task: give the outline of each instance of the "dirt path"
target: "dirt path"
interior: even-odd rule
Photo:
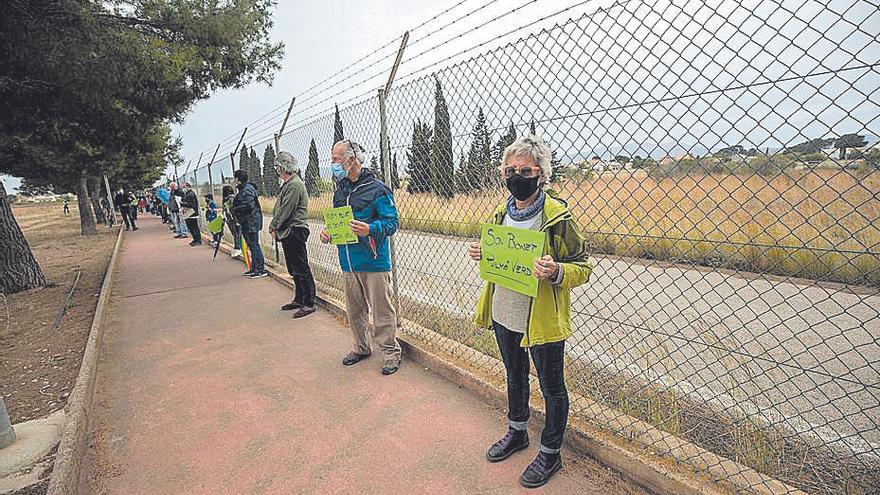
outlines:
[[[289,291],[270,279],[248,280],[239,276],[243,266],[222,256],[212,263],[209,249],[188,247],[184,241],[169,238],[166,228],[153,219],[143,219],[141,232],[124,240],[98,378],[88,460],[83,479],[84,490],[94,493],[156,494],[357,493],[459,493],[519,493],[518,476],[537,452],[537,445],[499,465],[486,463],[483,451],[506,429],[504,415],[455,385],[406,360],[400,373],[387,378],[380,374],[381,360],[374,357],[349,369],[339,363],[349,346],[349,332],[324,311],[295,322],[277,308],[291,298]],[[599,493],[607,494],[644,493],[590,460],[565,457],[566,469],[541,492],[566,494]]]

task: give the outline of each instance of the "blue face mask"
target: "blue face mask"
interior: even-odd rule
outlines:
[[[338,182],[345,178],[348,174],[340,163],[331,163],[331,171],[334,178]]]

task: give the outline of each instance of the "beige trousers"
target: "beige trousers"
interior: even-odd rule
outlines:
[[[373,321],[372,336],[382,350],[384,362],[388,364],[397,364],[401,358],[401,349],[395,337],[397,324],[396,313],[392,300],[391,277],[389,272],[352,272],[344,273],[347,315],[353,338],[353,352],[360,354],[371,353],[369,323],[369,314],[372,310]]]

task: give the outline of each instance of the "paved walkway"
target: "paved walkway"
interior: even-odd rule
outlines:
[[[243,265],[221,254],[212,263],[209,248],[189,248],[184,240],[172,239],[166,227],[153,218],[143,218],[140,231],[125,234],[99,368],[88,454],[81,484],[83,493],[153,494],[354,494],[437,493],[502,494],[524,492],[517,478],[536,453],[538,444],[500,464],[485,462],[484,450],[505,431],[505,415],[456,385],[405,359],[401,372],[389,377],[381,376],[378,355],[350,368],[339,363],[349,346],[349,331],[324,310],[296,322],[277,308],[290,299],[290,291],[271,279],[248,280],[239,276]],[[643,493],[594,462],[565,456],[566,468],[546,487],[534,492],[566,494],[604,493]]]

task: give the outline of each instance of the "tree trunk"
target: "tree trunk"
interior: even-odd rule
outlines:
[[[99,201],[101,192],[101,181],[100,176],[94,176],[89,179],[89,191],[91,203],[96,219],[97,223],[102,224],[106,224],[106,218]]]
[[[6,196],[5,187],[0,181],[0,293],[10,294],[47,285],[46,279],[14,217]]]
[[[82,235],[93,235],[97,234],[94,216],[92,209],[91,201],[88,194],[87,175],[83,171],[75,186],[78,202],[78,209],[80,218]]]

